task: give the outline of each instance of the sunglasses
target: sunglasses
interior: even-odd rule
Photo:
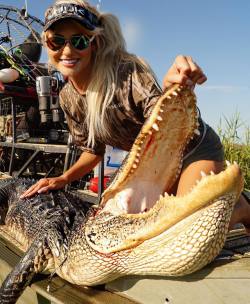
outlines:
[[[93,35],[91,38],[90,38],[83,35],[74,35],[69,39],[65,39],[65,37],[60,35],[53,35],[52,37],[48,37],[46,41],[47,46],[53,51],[58,51],[61,49],[69,42],[71,46],[72,46],[77,50],[81,51],[89,47],[90,43],[93,41],[94,37]]]

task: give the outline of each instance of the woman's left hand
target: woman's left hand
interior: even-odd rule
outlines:
[[[202,70],[193,59],[189,56],[180,55],[176,57],[174,62],[166,74],[163,81],[163,90],[167,89],[167,88],[173,84],[177,83],[181,85],[185,85],[190,86],[193,90],[195,86],[195,85],[204,83],[207,79],[206,75],[204,74]]]

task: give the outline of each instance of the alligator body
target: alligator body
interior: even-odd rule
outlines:
[[[0,290],[0,303],[14,303],[37,272],[54,272],[66,280],[74,284],[90,286],[105,283],[121,276],[134,274],[145,275],[182,276],[198,270],[214,259],[223,246],[228,229],[229,222],[234,205],[242,190],[243,180],[238,164],[228,164],[226,170],[217,175],[204,176],[186,196],[178,197],[166,194],[175,182],[181,169],[182,155],[187,144],[197,131],[197,123],[196,100],[194,94],[188,89],[175,86],[160,98],[137,138],[125,163],[109,187],[104,193],[99,208],[94,208],[67,192],[59,191],[38,195],[30,199],[21,200],[19,196],[33,181],[14,179],[0,181],[0,208],[2,224],[20,245],[21,249],[26,252],[21,260],[7,277]],[[136,204],[143,206],[140,214],[133,212]]]

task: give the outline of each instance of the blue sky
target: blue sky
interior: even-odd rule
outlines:
[[[201,110],[203,118],[217,130],[220,119],[224,117],[230,118],[236,111],[240,113],[241,120],[250,127],[250,4],[248,0],[219,0],[202,1],[194,0],[184,1],[156,0],[152,1],[142,0],[128,0],[124,1],[118,0],[94,0],[90,2],[96,5],[100,2],[100,10],[115,14],[120,20],[129,51],[143,57],[152,67],[161,83],[163,77],[176,55],[181,54],[191,55],[202,68],[208,77],[208,82],[196,89],[198,104]],[[27,0],[29,14],[42,19],[44,12],[48,5],[52,4],[53,0],[45,0],[41,1]],[[14,6],[21,8],[24,4],[25,0],[10,0],[4,1],[0,0],[0,4]]]

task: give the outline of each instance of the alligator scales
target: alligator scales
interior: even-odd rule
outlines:
[[[178,177],[182,164],[183,151],[188,143],[198,131],[196,99],[192,91],[186,88],[174,86],[159,99],[150,116],[142,128],[122,168],[103,195],[100,207],[94,208],[67,192],[59,191],[38,195],[30,199],[20,200],[19,195],[31,185],[32,181],[21,179],[0,180],[0,205],[1,223],[12,237],[19,243],[22,250],[26,252],[21,260],[3,282],[0,292],[0,303],[14,303],[35,275],[40,272],[54,272],[64,279],[74,284],[91,286],[104,283],[126,275],[143,275],[182,276],[198,270],[214,259],[223,246],[228,228],[233,207],[242,189],[243,179],[238,164],[228,164],[226,169],[221,174],[204,176],[191,191],[184,196],[176,197],[167,193]],[[147,207],[144,212],[137,213],[132,210],[138,205]]]

